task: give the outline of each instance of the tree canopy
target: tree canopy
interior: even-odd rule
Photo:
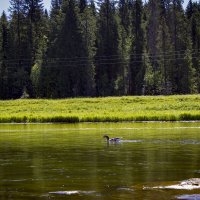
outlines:
[[[0,18],[0,99],[14,99],[26,97],[37,98],[60,98],[86,96],[147,95],[191,94],[200,92],[200,2],[194,2],[190,0],[185,10],[183,8],[183,0],[150,0],[145,3],[141,0],[121,0],[117,1],[109,0],[88,1],[84,0],[51,0],[51,9],[49,13],[44,9],[43,0],[10,0],[9,17],[3,12]]]

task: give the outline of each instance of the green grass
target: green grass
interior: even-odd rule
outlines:
[[[117,97],[95,98],[75,98],[55,100],[43,99],[33,99],[0,101],[0,123],[7,123],[11,122],[20,123],[33,123],[56,122],[64,122],[68,123],[83,122],[109,122],[132,121],[179,121],[200,120],[200,95],[175,95],[173,96],[155,96]]]

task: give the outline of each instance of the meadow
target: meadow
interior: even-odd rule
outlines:
[[[0,101],[0,123],[43,123],[50,122],[54,123],[59,122],[71,123],[84,122],[110,122],[133,121],[183,121],[200,120],[200,95],[176,95],[172,96],[130,96],[116,97],[94,98],[74,98],[54,100],[50,99],[30,99],[8,100]]]

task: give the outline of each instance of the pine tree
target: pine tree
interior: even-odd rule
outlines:
[[[167,23],[168,19],[168,11],[167,4],[165,0],[156,1],[152,0],[148,2],[148,17],[147,34],[148,38],[147,47],[149,60],[149,64],[147,68],[148,76],[145,77],[145,94],[171,94],[172,92],[171,79],[170,81],[171,73],[171,68],[172,64],[171,57],[172,49],[171,40],[171,36],[169,32],[169,28]]]
[[[156,0],[150,0],[148,4],[149,11],[148,16],[147,35],[147,47],[148,53],[150,57],[150,63],[152,70],[152,75],[153,79],[151,84],[148,84],[148,82],[150,81],[146,80],[146,89],[153,94],[156,94],[158,91],[157,87],[159,84],[159,80],[160,76],[159,72],[160,72],[159,68],[159,64],[157,59],[158,57],[159,51],[157,43],[159,22],[159,7],[158,3],[160,3]]]
[[[39,75],[39,96],[42,97],[56,98],[58,95],[56,91],[57,83],[58,85],[57,81],[56,76],[58,76],[58,71],[59,71],[55,66],[53,58],[56,57],[57,47],[58,38],[61,30],[61,26],[63,18],[64,13],[62,13],[62,0],[51,0],[51,8],[49,20],[49,27],[47,28],[49,31],[46,35],[47,41],[48,39],[46,54],[44,54],[42,65]]]
[[[187,23],[182,5],[183,2],[180,0],[173,0],[172,15],[173,19],[172,28],[172,39],[173,37],[172,44],[173,42],[174,60],[173,69],[172,82],[173,92],[177,94],[177,93],[181,93],[187,94],[185,93],[190,93],[192,89],[192,85],[190,84],[194,81],[192,81],[194,78],[193,67],[191,61],[191,40]]]
[[[18,98],[22,96],[24,88],[26,87],[26,80],[27,76],[25,68],[27,63],[26,57],[29,52],[28,51],[26,37],[27,39],[27,34],[25,26],[26,18],[25,19],[24,7],[25,3],[24,0],[10,0],[11,7],[10,8],[10,19],[11,17],[10,24],[10,28],[12,47],[12,53],[11,57],[14,61],[10,69],[10,72],[12,75],[11,79],[14,87],[11,89],[10,94],[11,98]],[[27,49],[27,51],[24,51],[24,49]]]
[[[61,57],[64,57],[70,60],[63,74],[66,74],[66,76],[68,80],[65,84],[70,85],[70,90],[66,93],[67,97],[68,95],[73,96],[84,96],[88,95],[88,91],[92,91],[88,88],[89,86],[88,81],[90,82],[92,78],[89,76],[93,75],[89,74],[91,65],[89,63],[89,54],[84,37],[81,30],[77,7],[76,6],[74,0],[69,0],[69,1],[66,8],[66,13],[65,18],[61,32],[58,45],[64,47],[64,51],[61,47],[59,52],[58,50],[58,55],[61,55]],[[61,80],[64,78],[62,74],[61,79]],[[83,59],[81,61],[81,58],[85,58]]]
[[[160,9],[160,16],[159,35],[159,44],[160,50],[161,48],[159,59],[160,57],[160,62],[161,68],[160,66],[161,72],[161,82],[162,86],[161,87],[160,94],[166,94],[168,95],[172,93],[171,83],[170,76],[171,71],[170,69],[172,65],[172,61],[170,60],[172,49],[171,40],[169,30],[169,28],[167,24],[167,6],[165,0],[161,0],[159,5]]]
[[[79,0],[79,7],[80,13],[83,13],[87,7],[87,0]]]
[[[194,67],[194,80],[192,84],[192,92],[200,92],[200,61],[199,57],[200,45],[200,12],[198,3],[194,2],[193,4],[191,0],[190,0],[186,9],[186,15],[188,19],[189,23],[191,40],[192,42],[192,64]]]
[[[41,96],[41,92],[40,89],[44,87],[42,85],[40,88],[40,79],[42,75],[42,66],[43,60],[45,60],[47,49],[49,38],[49,18],[47,10],[45,10],[43,14],[42,12],[41,18],[38,25],[39,25],[39,29],[38,27],[37,32],[38,33],[35,39],[36,44],[35,53],[35,57],[34,62],[31,69],[31,74],[30,76],[32,84],[33,89],[33,93],[36,97],[40,97]]]
[[[26,40],[27,46],[27,50],[26,59],[30,61],[28,62],[25,71],[27,76],[26,77],[25,87],[30,97],[35,97],[36,95],[31,78],[31,72],[33,67],[37,64],[37,60],[38,60],[42,58],[41,45],[43,39],[42,35],[44,34],[43,31],[43,26],[44,24],[42,23],[43,19],[44,12],[43,11],[43,5],[42,0],[24,0],[24,6],[23,10],[25,14],[26,19],[26,23],[25,25],[27,32],[27,36]]]
[[[39,47],[39,41],[41,37],[39,37],[43,34],[41,30],[43,28],[40,26],[44,25],[40,22],[42,22],[43,12],[43,5],[42,0],[25,0],[24,11],[26,14],[27,27],[28,37],[28,41],[30,49],[31,54],[30,58],[32,61],[31,63],[33,64],[36,59]]]
[[[52,0],[51,3],[50,21],[50,26],[49,43],[51,50],[54,45],[54,43],[58,36],[60,30],[62,18],[63,17],[62,14],[62,1],[56,0]]]
[[[94,1],[95,0],[90,0],[90,8],[93,15],[94,16],[96,17],[96,13],[97,13],[96,7]]]
[[[120,58],[121,60],[119,53],[119,40],[118,25],[115,16],[115,8],[113,3],[109,0],[104,0],[100,7],[98,23],[98,31],[97,36],[98,40],[97,43],[96,66],[96,87],[97,95],[100,96],[116,95],[117,94],[116,87],[116,82],[118,78],[120,65],[119,64]]]
[[[142,93],[144,82],[144,78],[145,70],[143,61],[144,47],[144,34],[142,26],[142,8],[143,10],[142,1],[140,0],[135,0],[133,5],[132,22],[132,29],[133,39],[132,43],[130,59],[129,72],[129,94],[132,95],[141,95]]]
[[[0,19],[0,99],[5,99],[9,98],[9,88],[12,83],[9,83],[8,80],[8,76],[11,74],[8,74],[9,68],[9,64],[8,62],[10,58],[9,38],[9,34],[7,17],[4,11]]]
[[[97,29],[96,27],[97,23],[96,21],[95,14],[93,11],[94,8],[90,5],[87,5],[87,2],[84,0],[82,1],[84,2],[80,1],[80,2],[79,8],[80,6],[79,13],[81,29],[84,45],[85,46],[88,53],[87,66],[85,66],[87,70],[85,76],[87,76],[88,81],[87,82],[87,95],[89,95],[90,96],[95,94],[95,82],[94,78],[95,74],[94,57],[96,53],[96,48],[95,46]]]
[[[51,7],[50,16],[43,8],[43,0],[10,0],[10,15],[8,20],[4,12],[0,19],[0,99],[13,99],[23,97],[25,92],[31,97],[66,98],[64,97],[122,95],[127,94],[131,95],[152,94],[183,94],[200,92],[200,61],[199,57],[200,45],[200,2],[189,1],[185,12],[182,6],[184,0],[150,0],[143,5],[142,0],[119,0],[118,4],[112,0],[98,0],[98,2],[83,0],[51,0]]]
[[[127,79],[128,73],[128,63],[127,61],[129,56],[131,45],[132,38],[131,33],[131,15],[130,2],[127,0],[120,0],[119,3],[118,7],[119,11],[118,10],[119,14],[120,27],[119,25],[120,31],[120,50],[122,57],[122,63],[124,63],[121,67],[120,73],[121,75],[121,86],[120,85],[117,87],[121,87],[120,91],[121,90],[120,94],[127,94],[128,90],[128,83]]]
[[[17,41],[18,53],[19,55],[23,54],[21,52],[21,43],[22,27],[22,20],[24,19],[23,12],[24,4],[24,0],[10,0],[11,7],[9,8],[11,15],[11,16],[15,21],[17,37],[16,39]]]
[[[62,6],[62,0],[51,0],[51,12],[54,12],[56,10],[60,10]]]
[[[63,18],[58,36],[55,39],[54,45],[49,48],[49,52],[50,52],[47,56],[46,75],[43,76],[48,76],[46,80],[44,81],[46,86],[46,90],[47,92],[43,95],[50,97],[58,97],[62,98],[66,97],[83,96],[90,95],[92,85],[90,84],[92,79],[92,75],[90,72],[89,53],[83,36],[78,13],[78,10],[74,0],[65,1],[62,9],[64,18]],[[49,55],[54,57],[55,59],[49,61]],[[55,58],[61,58],[61,60]],[[54,55],[51,53],[54,52]]]

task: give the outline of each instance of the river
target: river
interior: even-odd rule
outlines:
[[[60,200],[64,199],[77,200],[127,200],[131,199],[138,200],[165,200],[178,199],[181,195],[196,194],[200,194],[200,190],[164,190],[157,188],[160,186],[173,184],[179,181],[191,178],[200,178],[200,122],[176,122],[172,123],[166,122],[161,123],[157,122],[153,123],[93,123],[71,124],[0,124],[0,200],[42,200],[51,199]],[[103,134],[107,134],[111,137],[121,137],[121,142],[114,144],[108,144],[103,138]]]

